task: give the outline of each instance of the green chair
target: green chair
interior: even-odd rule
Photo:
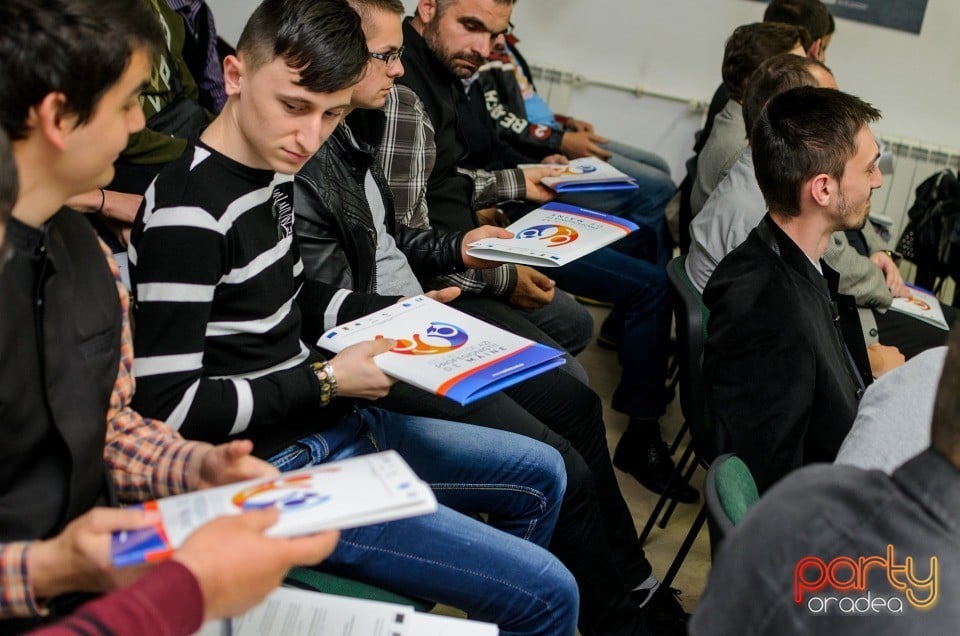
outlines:
[[[428,612],[435,606],[431,602],[402,595],[371,585],[350,579],[304,567],[295,567],[289,571],[285,580],[285,584],[307,590],[348,597],[412,606],[419,612]]]
[[[731,452],[717,457],[708,470],[704,486],[704,491],[711,535],[711,544],[714,551],[722,540],[740,521],[749,509],[759,498],[757,486],[749,469],[743,461]]]

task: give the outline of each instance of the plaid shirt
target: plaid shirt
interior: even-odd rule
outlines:
[[[213,13],[203,0],[166,0],[168,6],[182,16],[188,31],[187,37],[207,38],[207,48],[203,70],[200,76],[194,78],[201,93],[209,97],[215,113],[219,113],[226,102],[225,82],[221,63],[217,49],[217,35]],[[201,10],[205,13],[207,22],[206,29],[207,33],[197,34]]]
[[[378,158],[394,198],[396,221],[409,227],[429,229],[430,225],[426,196],[428,179],[436,161],[435,131],[422,101],[408,86],[395,85],[385,104],[386,125],[378,153]],[[473,203],[475,209],[490,207],[504,201],[525,198],[525,183],[521,170],[479,171],[460,170],[474,180]],[[493,269],[472,270],[439,278],[442,284],[457,286],[470,293],[481,293],[498,297],[506,297],[513,293],[517,280],[516,267],[510,263]]]
[[[144,418],[129,407],[136,385],[132,374],[133,350],[129,319],[129,294],[120,279],[118,268],[107,247],[101,244],[117,284],[122,313],[121,358],[107,414],[107,431],[104,456],[119,498],[125,501],[142,501],[180,493],[187,490],[186,468],[192,452],[203,444],[185,441],[174,431],[161,422]],[[14,542],[0,545],[0,619],[42,615],[46,612],[38,603],[28,582],[27,556],[32,542]]]

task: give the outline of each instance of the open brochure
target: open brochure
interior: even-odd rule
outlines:
[[[156,526],[133,531],[116,532],[112,537],[111,556],[116,567],[158,561],[168,558],[192,532],[216,517],[240,513],[245,510],[275,507],[281,511],[280,520],[266,532],[269,536],[288,537],[310,534],[325,530],[350,528],[425,514],[436,510],[437,504],[429,485],[421,481],[403,459],[393,450],[310,467],[275,477],[247,481],[170,497],[146,503],[143,507],[160,511],[161,519]]]
[[[493,624],[417,612],[412,607],[394,604],[280,587],[269,595],[264,602],[245,614],[230,620],[206,622],[196,636],[498,636],[498,627]]]
[[[543,178],[541,183],[559,193],[614,190],[632,190],[638,188],[635,180],[603,160],[595,157],[587,157],[571,160],[568,164],[556,165],[565,169],[560,175]],[[555,166],[555,164],[521,164],[519,168],[549,166]]]
[[[466,404],[565,363],[562,352],[511,333],[433,300],[423,294],[400,302],[352,322],[342,324],[323,334],[317,343],[320,348],[337,352],[353,344],[379,338],[389,338],[397,341],[393,349],[376,357],[375,362],[386,374],[432,393],[447,397],[461,404]]]
[[[622,238],[638,229],[638,225],[619,217],[557,202],[550,202],[526,215],[505,229],[515,234],[511,239],[493,238],[485,239],[469,244],[468,255],[494,261],[519,263],[539,267],[558,267],[566,264]]]
[[[947,331],[949,331],[949,327],[945,320],[943,312],[939,302],[934,294],[921,288],[906,284],[910,292],[910,296],[905,298],[894,298],[890,308],[894,311],[912,316],[922,321]]]

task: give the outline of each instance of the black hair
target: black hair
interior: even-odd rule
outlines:
[[[24,139],[28,133],[27,120],[30,109],[39,104],[49,93],[64,93],[66,113],[77,115],[78,125],[88,121],[103,94],[117,82],[127,67],[134,51],[143,47],[152,56],[163,50],[164,42],[158,18],[143,2],[128,0],[1,0],[0,5],[0,106],[0,124],[12,140]]]
[[[931,432],[931,444],[936,450],[949,458],[956,464],[955,456],[960,452],[960,327],[953,327],[948,339],[948,348],[935,399]]]
[[[16,165],[12,153],[10,141],[6,133],[0,130],[0,228],[4,225],[8,219],[18,196],[18,178]]]
[[[770,211],[794,217],[800,213],[800,188],[806,181],[824,172],[838,180],[842,178],[847,161],[857,153],[857,135],[863,127],[880,118],[880,111],[856,97],[837,90],[806,86],[789,90],[773,98],[759,116],[750,134],[750,142],[757,181]]]
[[[742,107],[745,129],[749,133],[762,110],[773,97],[785,91],[803,86],[817,86],[818,82],[814,72],[814,68],[819,68],[828,73],[832,74],[829,68],[821,62],[810,58],[785,53],[770,58],[762,63],[749,79],[743,98]]]
[[[723,83],[727,89],[730,99],[741,102],[748,79],[762,62],[773,56],[791,51],[799,43],[806,51],[812,42],[804,28],[797,26],[778,23],[754,23],[738,27],[726,42],[722,70]]]
[[[279,57],[290,67],[299,71],[300,79],[297,84],[317,93],[329,93],[349,87],[360,79],[369,57],[359,15],[343,0],[264,0],[251,16],[240,37],[237,47],[238,55],[242,55],[248,68],[253,71]]]
[[[772,0],[764,13],[764,22],[774,22],[785,23],[805,27],[813,41],[833,33],[835,25],[832,16],[827,8],[821,0]]]
[[[395,14],[401,16],[405,14],[405,8],[401,0],[347,0],[350,5],[360,16],[362,20],[367,20],[371,12],[376,11],[383,11]]]

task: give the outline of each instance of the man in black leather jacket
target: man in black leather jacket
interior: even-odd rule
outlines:
[[[638,542],[633,523],[614,476],[606,444],[600,401],[596,394],[564,370],[553,370],[466,407],[399,382],[379,404],[394,411],[457,420],[524,434],[554,446],[563,454],[569,484],[550,548],[576,576],[581,594],[581,631],[586,634],[636,633],[630,626],[642,619],[639,604],[651,596],[656,580]],[[295,184],[295,226],[306,277],[328,284],[328,292],[306,302],[300,297],[305,341],[315,341],[324,330],[395,302],[400,297],[423,293],[422,282],[469,267],[493,265],[466,256],[464,245],[474,241],[473,233],[496,231],[483,227],[466,232],[415,229],[396,223],[390,190],[375,159],[376,150],[364,137],[379,141],[380,134],[363,135],[349,127],[350,115],[298,174]],[[351,108],[380,109],[395,79],[404,72],[400,60],[402,3],[392,8],[389,0],[349,0],[363,18],[371,57],[364,77],[354,90]],[[456,308],[535,340],[549,343],[550,339],[505,304],[492,298],[462,297],[450,302]],[[627,593],[639,588],[633,599]]]

